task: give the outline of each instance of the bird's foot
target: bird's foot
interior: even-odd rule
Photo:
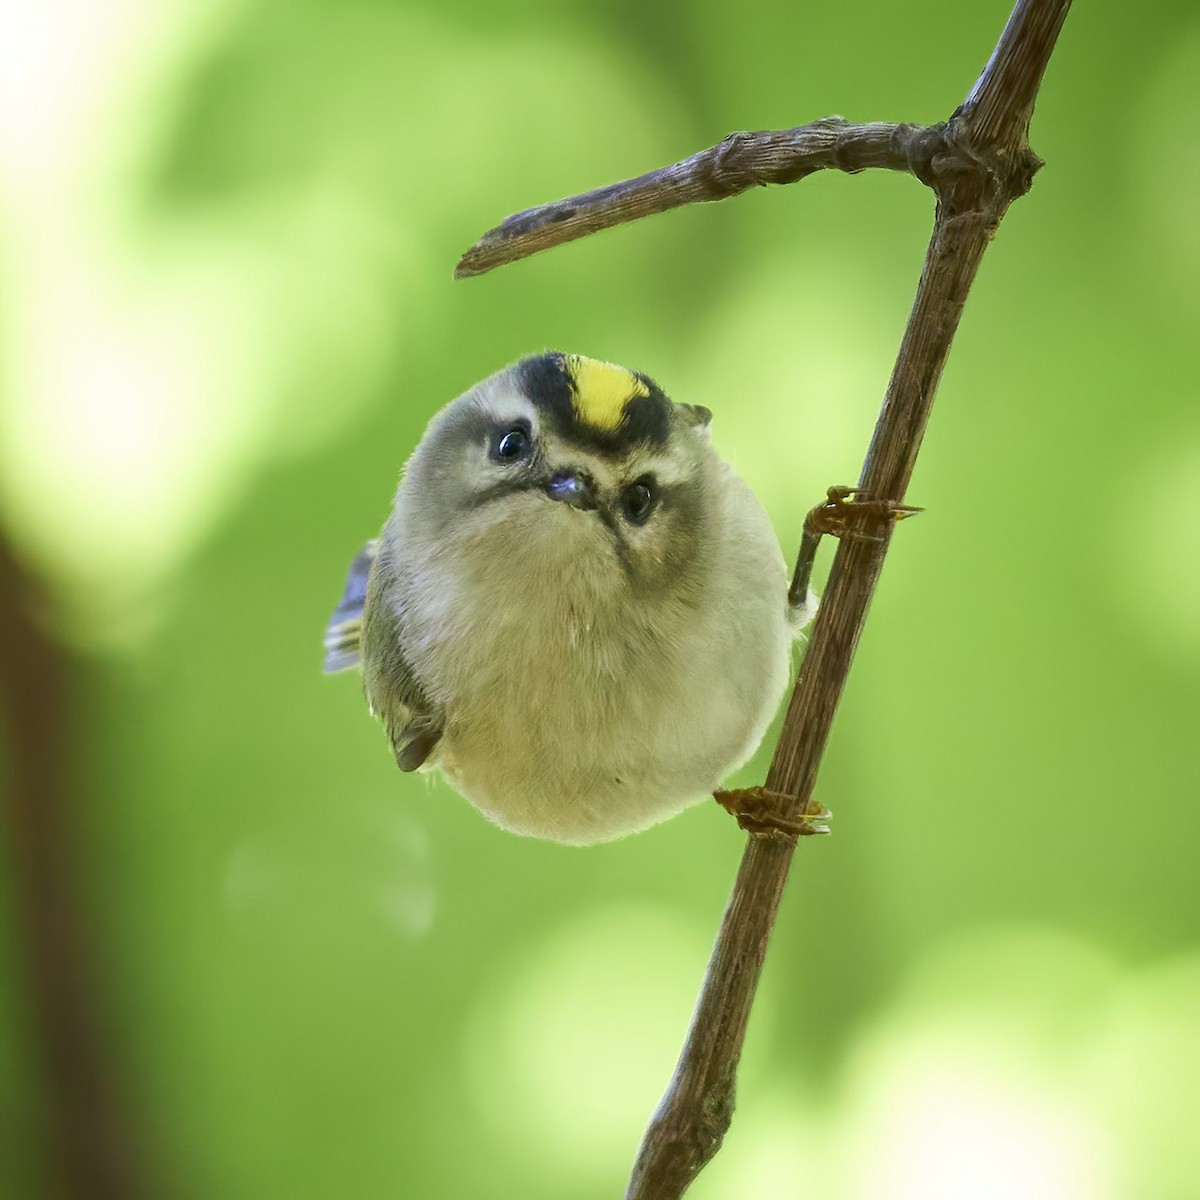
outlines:
[[[788,838],[829,834],[828,823],[832,815],[825,807],[810,800],[797,819],[788,819],[781,815],[793,798],[760,786],[742,789],[714,791],[714,798],[723,808],[736,818],[740,827],[753,835],[765,837],[780,836]]]
[[[844,536],[855,524],[862,523],[862,518],[875,518],[881,522],[897,522],[922,512],[922,508],[903,504],[892,500],[872,498],[853,487],[839,485],[828,488],[826,500],[808,512],[805,522],[805,530],[815,535]]]
[[[828,488],[826,500],[809,511],[805,519],[800,549],[788,597],[792,610],[799,610],[809,603],[808,586],[821,536],[828,535],[840,538],[852,532],[859,537],[879,541],[889,525],[921,512],[921,508],[902,504],[896,501],[871,498],[853,487],[839,485]]]

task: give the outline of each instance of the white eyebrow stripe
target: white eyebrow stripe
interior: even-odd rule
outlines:
[[[674,464],[668,467],[664,464],[663,469],[655,469],[650,472],[661,485],[668,487],[676,486],[694,478],[693,474],[678,470]]]
[[[537,413],[532,401],[518,393],[508,392],[499,394],[486,394],[480,397],[479,407],[481,412],[491,420],[499,424],[524,420],[528,421],[532,429],[537,427]]]
[[[631,473],[627,476],[632,480],[644,475],[652,475],[657,482],[666,487],[674,486],[694,478],[695,471],[688,471],[688,464],[673,458],[650,456],[637,458],[630,465]]]

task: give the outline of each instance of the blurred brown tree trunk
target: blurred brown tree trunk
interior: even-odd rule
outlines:
[[[45,1110],[32,1124],[42,1130],[51,1194],[71,1200],[131,1200],[142,1196],[135,1145],[126,1115],[119,1104],[117,1077],[103,1037],[95,986],[95,962],[89,948],[79,872],[78,818],[81,800],[75,776],[77,749],[73,731],[71,656],[51,631],[53,622],[48,602],[0,529],[0,731],[6,762],[2,813],[9,837],[14,899],[30,1003],[28,1010],[45,1079]]]

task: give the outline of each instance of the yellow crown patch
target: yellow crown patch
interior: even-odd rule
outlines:
[[[579,355],[566,355],[565,367],[573,386],[573,405],[578,421],[597,430],[612,431],[620,425],[627,404],[632,398],[651,394],[645,384],[625,367]]]

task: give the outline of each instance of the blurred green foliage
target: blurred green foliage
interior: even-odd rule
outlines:
[[[919,272],[933,206],[910,178],[829,176],[647,221],[462,284],[450,279],[459,252],[508,212],[678,159],[736,129],[792,125],[835,111],[854,119],[938,120],[964,96],[1005,21],[1007,2],[732,6],[293,0],[91,5],[60,0],[18,16],[5,40],[0,195],[5,327],[0,339],[0,501],[4,518],[60,596],[63,633],[83,658],[76,708],[86,898],[111,1038],[162,1195],[188,1198],[615,1197],[676,1056],[742,840],[714,805],[630,840],[580,852],[499,833],[441,784],[398,775],[351,678],[321,678],[319,638],[351,554],[381,523],[402,461],[440,405],[508,360],[551,345],[646,369],[674,396],[713,408],[715,440],[763,496],[787,547],[827,484],[855,479]],[[1189,1116],[1200,1102],[1197,722],[1200,717],[1200,424],[1197,383],[1200,14],[1192,2],[1098,0],[1071,13],[1039,102],[1032,142],[1049,164],[1007,219],[969,302],[910,496],[929,513],[898,533],[820,780],[837,834],[801,849],[750,1032],[739,1115],[724,1152],[693,1189],[695,1197],[1190,1197],[1198,1174]],[[0,1194],[38,1196],[41,1071],[8,888],[0,888]],[[739,780],[762,778],[764,752]]]

